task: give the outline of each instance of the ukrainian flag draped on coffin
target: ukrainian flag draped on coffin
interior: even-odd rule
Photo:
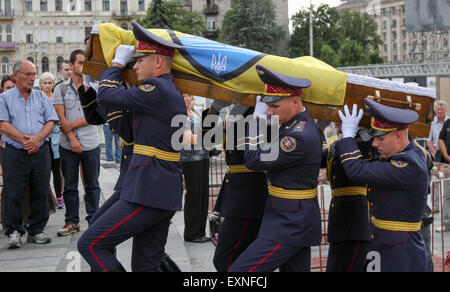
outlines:
[[[177,50],[173,59],[172,69],[196,76],[208,80],[214,84],[230,90],[243,93],[262,94],[264,90],[264,84],[258,76],[254,67],[259,64],[280,73],[296,77],[309,79],[312,83],[311,87],[303,91],[303,99],[308,102],[319,104],[326,104],[338,106],[343,105],[345,97],[347,74],[336,70],[332,67],[312,57],[303,57],[292,59],[271,55],[267,55],[256,51],[224,44],[200,37],[186,34],[180,32],[162,29],[148,29],[153,33],[165,39],[184,46],[185,50]],[[112,23],[106,23],[98,26],[98,30],[103,52],[106,62],[110,67],[117,47],[121,45],[138,45],[132,31],[126,31]]]

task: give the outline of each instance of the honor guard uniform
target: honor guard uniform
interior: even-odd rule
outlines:
[[[120,198],[120,193],[125,175],[128,169],[133,152],[134,141],[132,125],[132,113],[128,111],[112,109],[108,109],[103,106],[99,106],[96,99],[97,95],[97,92],[92,86],[85,90],[84,86],[80,86],[78,91],[80,98],[80,100],[87,123],[93,125],[100,125],[106,123],[108,123],[112,131],[118,134],[123,142],[122,157],[120,167],[120,172],[119,177],[114,188],[114,193],[99,209],[94,215],[91,220],[91,224]]]
[[[81,254],[95,271],[124,271],[123,267],[111,252],[111,248],[132,237],[133,241],[132,266],[133,271],[158,271],[163,255],[171,218],[182,207],[182,172],[180,160],[180,152],[174,150],[171,143],[172,137],[180,129],[171,127],[171,120],[178,115],[186,116],[187,111],[182,95],[175,85],[172,74],[168,73],[144,80],[139,88],[125,88],[120,86],[122,67],[114,66],[103,71],[101,75],[97,100],[104,107],[119,110],[128,110],[132,112],[132,125],[135,145],[128,170],[124,178],[119,200],[112,206],[85,232],[80,240],[86,244],[78,245]],[[153,34],[133,21],[133,32],[138,42],[135,58],[140,58],[152,54],[173,57],[175,49],[182,49],[183,47],[165,40]],[[126,63],[130,61],[125,55]]]
[[[225,122],[225,134],[224,145],[227,145],[226,141],[233,139],[234,144],[232,149],[226,149],[225,156],[227,165],[227,169],[215,206],[215,211],[225,218],[220,228],[217,246],[216,247],[213,262],[215,267],[218,272],[227,272],[233,263],[247,248],[256,238],[260,227],[268,192],[266,174],[262,171],[253,171],[248,169],[244,163],[244,150],[238,150],[239,144],[243,144],[243,139],[237,136],[239,122],[235,118],[241,115],[243,119],[248,116],[253,114],[253,108],[241,105],[237,105],[231,110],[230,115],[234,120],[230,122],[228,118]],[[230,137],[226,135],[231,133],[235,134],[235,137]]]
[[[122,141],[123,146],[119,177],[114,188],[114,192],[109,199],[104,202],[91,219],[91,224],[95,222],[100,216],[120,199],[120,193],[125,175],[128,169],[133,152],[134,138],[132,124],[132,114],[130,111],[105,109],[106,108],[98,104],[96,100],[97,95],[97,91],[90,87],[86,91],[83,85],[79,89],[79,94],[82,107],[88,124],[97,125],[108,123],[112,131],[118,134]],[[164,272],[182,272],[169,255],[164,254],[160,269]],[[122,86],[126,86],[124,83]]]
[[[350,180],[346,175],[336,150],[336,146],[341,141],[337,141],[330,146],[327,152],[327,158],[325,158],[327,170],[327,178],[330,182],[332,198],[330,203],[328,219],[328,231],[327,238],[330,243],[328,254],[326,272],[363,272],[370,242],[369,219],[367,196],[367,186],[357,181]],[[372,160],[374,156],[371,140],[358,142],[358,146],[365,160]]]
[[[267,176],[269,181],[268,196],[258,237],[234,263],[229,272],[270,272],[280,267],[280,271],[310,271],[311,261],[311,246],[318,246],[321,241],[321,221],[317,195],[318,177],[321,164],[322,143],[320,134],[308,111],[306,108],[281,125],[278,137],[271,137],[271,146],[279,151],[278,156],[269,161],[261,158],[272,150],[263,150],[257,138],[262,134],[258,132],[256,137],[249,137],[249,128],[247,128],[246,147],[244,157],[246,168],[253,170],[267,170]],[[257,73],[265,84],[265,94],[260,102],[269,103],[274,103],[285,97],[301,97],[302,89],[310,86],[310,81],[280,74],[261,66],[257,66]],[[255,146],[257,150],[252,150],[248,147]]]
[[[423,213],[427,198],[427,166],[424,152],[413,142],[409,142],[406,147],[390,157],[386,157],[370,162],[364,161],[362,153],[352,137],[346,137],[336,145],[336,151],[349,179],[362,185],[367,183],[370,215],[371,244],[369,248],[368,261],[368,270],[386,272],[411,272],[430,271],[426,247],[420,230]],[[381,137],[389,133],[406,129],[418,119],[418,114],[414,111],[386,106],[366,98],[364,102],[372,116],[370,134],[375,137],[374,144],[381,139],[389,139]],[[395,139],[400,139],[396,135]]]

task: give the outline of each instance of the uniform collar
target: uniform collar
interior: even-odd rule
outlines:
[[[162,74],[156,77],[156,78],[160,78],[165,79],[172,80],[174,79],[172,74],[170,73],[164,73],[166,74]],[[155,79],[153,78],[149,78],[145,79],[142,83],[146,83],[146,81],[148,81],[152,79]]]
[[[305,107],[304,110],[301,112],[297,114],[287,122],[282,125],[282,126],[286,126],[288,127],[293,124],[300,121],[305,119],[309,117],[310,116],[309,112]]]
[[[170,73],[164,73],[166,74],[162,74],[157,77],[158,78],[170,79],[173,80],[173,75]]]
[[[416,148],[416,146],[414,142],[412,141],[410,141],[408,145],[398,153],[394,154],[390,159],[395,157],[395,156],[403,154],[410,150],[412,150]]]

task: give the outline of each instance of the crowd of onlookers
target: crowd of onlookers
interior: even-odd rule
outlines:
[[[83,85],[82,67],[85,53],[81,50],[76,50],[70,55],[70,59],[62,64],[61,71],[62,80],[56,82],[55,76],[49,72],[42,73],[36,83],[37,73],[35,65],[27,60],[15,62],[12,74],[3,76],[1,83],[0,106],[0,129],[2,133],[2,146],[0,150],[3,178],[1,219],[4,231],[9,238],[9,248],[21,247],[23,235],[28,232],[27,241],[32,243],[45,244],[51,242],[51,237],[44,232],[50,214],[57,209],[65,209],[65,221],[57,236],[69,235],[80,230],[78,181],[81,176],[85,193],[84,198],[88,221],[99,207],[100,188],[98,180],[100,168],[100,140],[97,126],[88,125],[84,117],[78,94],[78,88]],[[52,186],[49,184],[52,176]]]
[[[1,220],[5,233],[9,238],[9,248],[20,248],[23,236],[28,232],[27,241],[39,244],[50,243],[51,237],[44,230],[50,215],[58,209],[65,209],[65,221],[57,236],[65,236],[80,231],[79,205],[80,201],[78,186],[80,176],[85,193],[84,198],[88,222],[99,207],[100,189],[98,178],[100,170],[100,150],[99,127],[87,124],[80,101],[78,90],[83,84],[82,66],[85,58],[83,50],[75,50],[61,66],[60,74],[62,78],[58,83],[53,73],[45,72],[38,76],[35,65],[28,61],[19,61],[14,65],[13,74],[4,75],[1,81],[0,108],[0,129],[3,139],[0,149],[0,160],[4,178],[1,199]],[[185,240],[192,242],[204,242],[209,240],[205,235],[209,194],[209,150],[193,150],[182,152],[182,161],[186,187],[185,214]],[[119,136],[110,129],[109,124],[103,124],[106,160],[121,163],[122,156]],[[191,130],[196,133],[200,132],[201,116],[193,111],[195,101],[193,96],[184,94]],[[196,134],[188,144],[197,144]]]

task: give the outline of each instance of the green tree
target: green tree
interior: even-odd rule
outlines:
[[[354,40],[361,44],[365,51],[370,50],[378,50],[379,45],[384,44],[380,37],[377,33],[377,24],[373,18],[366,13],[362,13],[358,11],[350,11],[349,9],[345,9],[339,12],[341,16],[340,21],[340,25],[343,31],[344,37],[346,39]]]
[[[340,11],[327,5],[320,5],[317,9],[313,10],[314,55],[317,58],[335,67],[383,63],[384,61],[379,52],[378,47],[382,42],[380,38],[377,34],[377,26],[375,21],[366,13],[354,12],[347,10]],[[293,18],[293,22],[294,30],[289,43],[289,56],[293,58],[301,56],[309,55],[309,10],[305,9],[298,12]],[[357,54],[352,57],[351,52]]]
[[[313,25],[314,45],[313,52],[315,57],[320,57],[320,53],[324,44],[336,51],[340,48],[342,36],[342,31],[338,24],[340,20],[340,15],[338,10],[327,5],[320,5],[317,9],[313,10]],[[292,21],[294,30],[289,43],[289,56],[293,58],[301,56],[306,56],[310,54],[309,37],[309,29],[310,23],[309,18],[310,10],[301,10],[292,17]]]
[[[339,57],[335,50],[332,49],[328,44],[324,44],[321,49],[320,54],[320,60],[334,67],[340,66],[339,65]]]
[[[174,30],[193,35],[202,36],[205,30],[205,21],[202,15],[197,12],[189,12],[185,10],[180,0],[165,1],[159,0],[155,0],[148,9],[146,15],[137,19],[138,23],[148,28],[161,28]]]
[[[362,65],[367,65],[369,62],[368,54],[366,54],[361,44],[354,40],[347,40],[341,47],[338,54],[340,67],[344,67]]]
[[[221,41],[231,45],[238,46],[270,54],[283,54],[280,51],[280,42],[282,42],[285,33],[281,27],[276,24],[275,19],[275,8],[271,0],[232,0],[232,8],[225,14],[222,28],[220,36]]]

